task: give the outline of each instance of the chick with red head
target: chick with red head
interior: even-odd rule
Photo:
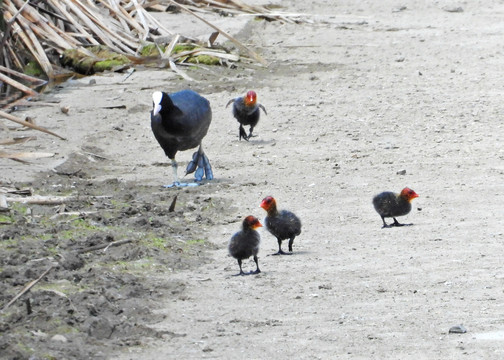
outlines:
[[[256,217],[250,215],[245,218],[242,223],[242,229],[234,234],[231,238],[228,247],[229,254],[237,260],[239,265],[240,271],[239,275],[246,275],[242,269],[242,260],[247,259],[252,255],[256,265],[256,271],[248,273],[251,274],[257,274],[261,272],[259,268],[257,255],[259,250],[260,240],[260,236],[256,229],[263,226]]]
[[[267,213],[265,220],[266,228],[271,234],[277,238],[279,250],[273,255],[290,255],[294,249],[292,249],[294,238],[301,233],[301,221],[295,214],[287,210],[278,211],[276,201],[273,197],[267,196],[262,201],[260,205]],[[286,239],[289,239],[289,253],[284,252],[281,247],[281,242]]]
[[[232,99],[227,103],[226,107],[233,103],[232,111],[234,116],[240,124],[239,129],[239,139],[243,138],[247,141],[253,136],[252,134],[254,127],[258,124],[260,116],[260,109],[262,109],[267,116],[267,113],[265,107],[259,103],[257,103],[257,95],[255,91],[251,90],[246,93],[245,96]],[[243,126],[248,124],[250,127],[249,134],[247,135]]]
[[[388,191],[380,193],[373,198],[373,204],[375,209],[381,217],[383,222],[383,228],[387,228],[395,226],[403,226],[407,224],[400,224],[395,217],[407,215],[410,212],[412,207],[411,204],[412,200],[420,196],[414,191],[407,187],[399,193],[400,194]],[[388,217],[393,217],[394,223],[387,225],[384,219]]]

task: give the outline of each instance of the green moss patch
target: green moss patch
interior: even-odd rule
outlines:
[[[211,65],[220,65],[220,60],[218,57],[207,55],[198,55],[193,57],[189,57],[186,61],[190,63],[198,64]]]
[[[93,54],[92,56],[83,53],[76,49],[69,49],[64,52],[62,58],[62,65],[73,68],[76,72],[87,75],[93,74],[97,72],[101,72],[112,69],[117,66],[127,65],[132,62],[124,55],[116,53],[104,46],[97,46],[86,48]]]
[[[45,73],[44,72],[38,63],[39,62],[31,61],[25,65],[24,69],[23,69],[25,74],[36,77],[43,77]]]

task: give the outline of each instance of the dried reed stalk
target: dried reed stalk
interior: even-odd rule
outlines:
[[[1,100],[10,102],[8,106],[24,102],[26,97],[39,95],[33,88],[42,85],[44,81],[24,74],[27,60],[35,60],[50,81],[55,79],[59,68],[58,55],[62,55],[66,50],[73,49],[89,57],[96,58],[87,48],[91,46],[105,45],[114,51],[127,56],[131,59],[138,60],[141,48],[147,43],[155,43],[158,38],[172,38],[162,57],[171,69],[187,80],[194,80],[176,66],[177,62],[183,63],[187,55],[211,55],[226,61],[239,61],[239,56],[211,49],[217,34],[221,34],[232,42],[242,51],[259,63],[267,65],[266,61],[258,54],[221,29],[194,12],[195,8],[199,11],[220,9],[235,14],[246,13],[288,21],[280,15],[275,15],[265,7],[248,5],[240,0],[203,0],[183,1],[184,5],[172,0],[147,1],[143,0],[53,0],[39,1],[17,0],[2,0],[0,4],[0,16],[3,15],[6,25],[0,35],[0,92],[8,87],[15,89],[25,95],[23,99],[12,95]],[[166,10],[169,5],[174,5],[198,19],[215,30],[207,44],[208,48],[203,45],[189,53],[181,54],[174,54],[173,49],[183,35],[176,35],[152,16],[146,9]],[[41,127],[26,122],[5,112],[0,112],[0,116],[28,127],[62,138],[58,135]]]
[[[188,8],[180,4],[173,0],[169,0],[173,5],[177,6],[181,9],[195,17],[209,26],[216,30],[231,41],[242,50],[247,52],[251,57],[263,65],[267,65],[267,62],[259,55],[244,45],[239,41],[235,38],[223,30],[214,25],[200,16],[196,14]]]
[[[57,137],[63,140],[67,140],[65,138],[51,131],[44,128],[28,122],[21,119],[5,112],[4,111],[0,111],[0,117],[6,118],[7,119],[24,126],[43,132]]]
[[[32,288],[34,286],[45,276],[56,266],[52,265],[49,268],[43,272],[38,278],[32,281],[27,285],[10,301],[5,305],[4,306],[1,311],[2,312],[6,309]]]

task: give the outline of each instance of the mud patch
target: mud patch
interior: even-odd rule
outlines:
[[[20,187],[32,187],[37,195],[79,195],[62,205],[30,205],[11,202],[11,211],[5,217],[7,221],[0,229],[0,303],[4,311],[0,313],[0,350],[4,358],[106,358],[110,352],[122,346],[141,345],[144,338],[171,336],[147,326],[163,320],[163,316],[152,314],[159,304],[170,298],[184,297],[185,283],[168,279],[171,273],[196,267],[208,261],[207,250],[217,247],[206,238],[205,228],[220,222],[226,217],[228,205],[225,200],[205,195],[205,186],[180,190],[168,190],[158,187],[110,180],[95,182],[92,175],[104,164],[94,165],[107,160],[100,157],[98,148],[84,153],[74,154],[63,164],[31,184],[16,184]],[[48,268],[52,268],[33,288],[8,307],[3,307],[29,283],[39,278]],[[178,200],[172,212],[170,206],[175,195]]]

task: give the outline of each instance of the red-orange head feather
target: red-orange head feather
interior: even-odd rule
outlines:
[[[415,198],[419,197],[419,196],[416,192],[411,189],[407,187],[401,191],[400,196],[410,202]]]
[[[247,92],[247,93],[244,97],[244,102],[246,106],[254,106],[256,103],[257,99],[257,95],[255,91],[251,90]]]

